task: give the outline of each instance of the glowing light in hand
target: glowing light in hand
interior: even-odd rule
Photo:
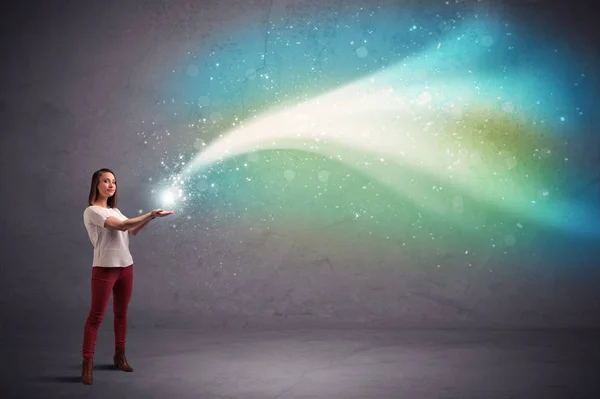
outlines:
[[[176,198],[172,190],[173,189],[166,189],[162,194],[161,199],[161,203],[165,205],[172,205],[176,202]]]

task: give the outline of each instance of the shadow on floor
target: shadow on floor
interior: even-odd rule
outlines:
[[[94,364],[93,366],[93,370],[117,370],[112,363],[102,363],[98,364]],[[76,364],[69,368],[72,369],[81,370],[82,366],[80,362],[79,364]]]
[[[81,383],[81,377],[78,372],[78,374],[65,376],[66,375],[58,376],[59,375],[51,376],[42,376],[37,379],[41,382],[47,382],[70,383]],[[94,371],[101,370],[111,370],[109,371],[117,370],[113,364],[107,363],[103,363],[105,364],[100,364],[94,365]],[[70,368],[76,370],[81,370],[81,364],[75,365]]]
[[[96,364],[93,366],[94,370],[117,370],[113,364],[109,363],[105,363],[103,364]],[[81,368],[81,365],[79,365],[78,368]]]
[[[74,375],[76,376],[43,376],[38,379],[41,382],[49,382],[68,383],[81,383],[81,376]]]

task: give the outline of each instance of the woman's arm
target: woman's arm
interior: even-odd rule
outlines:
[[[109,217],[105,220],[104,227],[118,230],[123,231],[128,231],[133,230],[132,234],[136,234],[151,220],[157,217],[164,217],[169,215],[174,214],[175,210],[169,211],[165,211],[161,209],[155,209],[155,210],[135,218],[128,219],[124,220],[120,220],[114,216]]]
[[[127,231],[136,227],[142,224],[147,223],[154,218],[153,213],[156,211],[152,211],[138,217],[124,220],[121,220],[113,216],[109,217],[105,220],[104,227],[122,231]]]
[[[135,227],[128,230],[129,233],[133,235],[137,235],[137,234],[154,218],[147,220],[141,224]]]

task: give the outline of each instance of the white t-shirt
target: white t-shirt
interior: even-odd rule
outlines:
[[[125,267],[133,264],[133,260],[129,248],[129,232],[105,228],[104,223],[108,217],[113,216],[121,220],[128,219],[116,208],[106,208],[94,205],[86,208],[83,214],[84,224],[91,242],[94,247],[93,266],[110,267]]]

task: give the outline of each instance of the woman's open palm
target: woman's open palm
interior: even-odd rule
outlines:
[[[161,209],[155,209],[157,210],[153,210],[151,213],[153,217],[162,217],[174,214],[175,211],[173,210],[169,211],[165,211]]]

